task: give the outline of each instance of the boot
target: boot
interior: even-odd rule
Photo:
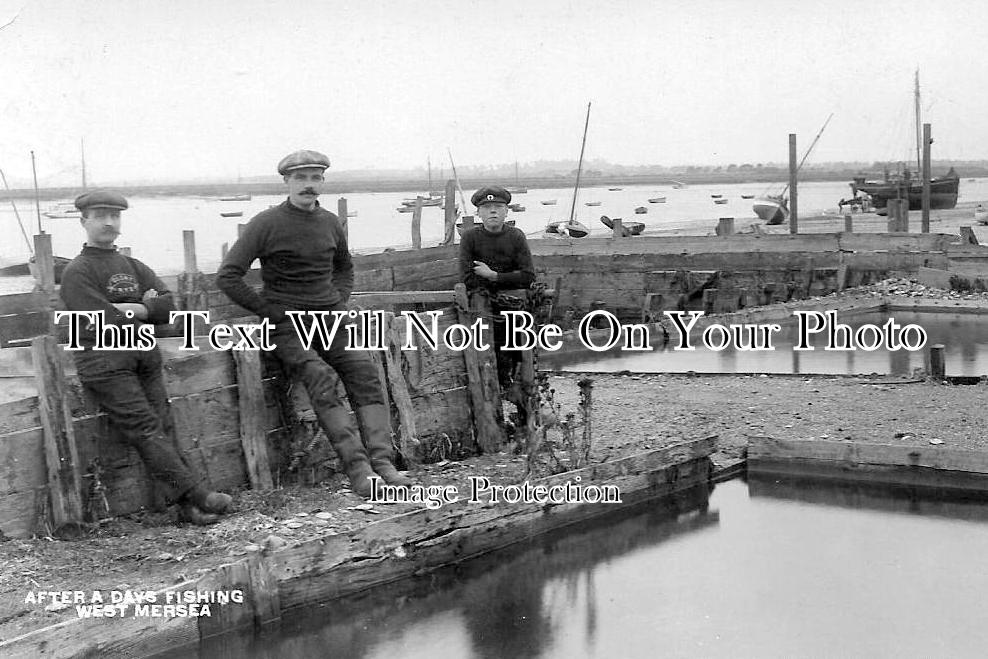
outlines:
[[[203,512],[215,514],[224,514],[230,509],[233,499],[229,494],[219,492],[211,491],[203,487],[197,486],[187,494],[187,499],[190,501]]]
[[[219,520],[219,516],[216,514],[205,512],[188,499],[181,504],[179,512],[179,521],[201,526],[216,524]]]
[[[371,495],[371,478],[376,476],[371,468],[367,452],[345,408],[337,405],[327,408],[318,406],[315,410],[321,426],[329,438],[343,465],[349,480],[352,491],[365,499]]]
[[[387,484],[406,488],[414,483],[410,478],[398,472],[393,464],[394,455],[389,410],[382,404],[372,404],[357,407],[356,414],[363,438],[368,450],[371,467]]]

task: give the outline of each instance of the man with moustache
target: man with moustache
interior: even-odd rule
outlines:
[[[210,491],[183,461],[172,439],[172,419],[162,373],[162,358],[157,346],[150,350],[95,350],[95,329],[91,326],[82,330],[80,340],[83,350],[73,352],[79,378],[87,392],[96,400],[127,443],[136,449],[169,503],[180,503],[180,520],[202,525],[214,523],[231,507],[232,499],[228,494]],[[123,195],[107,190],[97,190],[81,195],[75,200],[87,238],[82,251],[66,268],[62,276],[60,294],[68,311],[102,311],[105,325],[136,326],[146,323],[164,324],[169,322],[169,313],[175,309],[171,294],[153,271],[140,261],[119,253],[114,243],[120,232],[122,211],[129,207]]]
[[[530,250],[525,233],[514,227],[506,226],[507,206],[513,197],[504,187],[488,186],[475,191],[471,199],[483,224],[465,233],[461,241],[459,260],[461,279],[472,294],[486,295],[490,299],[494,325],[493,340],[497,359],[498,379],[503,391],[509,391],[514,380],[514,372],[521,359],[520,351],[503,351],[506,340],[505,322],[499,313],[505,310],[521,310],[525,302],[528,289],[536,278]]]
[[[345,234],[336,215],[322,208],[317,199],[324,186],[324,172],[330,165],[327,156],[309,149],[288,154],[277,167],[287,187],[288,199],[254,217],[229,252],[217,275],[217,285],[236,303],[270,321],[274,326],[271,337],[277,348],[273,351],[291,376],[305,385],[319,422],[340,457],[354,492],[364,497],[371,496],[371,478],[378,474],[388,485],[409,486],[413,481],[395,469],[390,417],[377,371],[366,351],[345,351],[346,337],[342,327],[327,350],[316,341],[311,349],[304,349],[286,312],[290,310],[307,311],[344,311],[353,286],[353,267]],[[254,259],[260,259],[263,288],[259,295],[243,280]],[[342,380],[361,429],[358,433],[337,394],[335,372]]]

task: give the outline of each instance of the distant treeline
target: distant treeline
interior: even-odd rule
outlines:
[[[788,168],[772,165],[746,165],[690,166],[679,170],[657,173],[629,173],[588,169],[583,172],[581,186],[653,185],[664,186],[679,182],[687,184],[727,184],[788,182]],[[267,195],[285,193],[285,186],[278,176],[247,182],[226,182],[112,186],[134,196],[191,196],[214,197],[241,194]],[[326,194],[335,195],[370,192],[404,192],[410,195],[427,193],[428,184],[419,177],[378,177],[366,172],[334,172],[330,171],[326,186]],[[520,175],[516,180],[512,169],[511,176],[496,174],[484,176],[468,175],[459,181],[466,193],[484,185],[499,184],[506,187],[549,188],[572,187],[575,183],[576,170],[564,174]],[[871,178],[882,178],[884,163],[876,163],[870,168],[823,169],[819,166],[802,169],[799,181],[851,181],[854,176],[862,173]],[[943,175],[952,165],[961,178],[988,177],[988,162],[967,163],[943,161],[935,161],[932,166],[933,176]],[[78,187],[42,188],[38,194],[42,200],[71,199],[82,191]],[[0,199],[15,198],[34,198],[34,190],[18,189],[0,193]],[[435,178],[432,183],[433,190],[443,190],[445,182]]]

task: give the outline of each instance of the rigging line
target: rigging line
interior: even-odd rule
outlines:
[[[13,209],[22,234],[32,257],[34,256],[33,246],[29,238],[12,196],[9,201]],[[2,178],[3,184],[7,192],[11,192],[5,176],[2,169],[0,169],[0,178]]]
[[[588,102],[584,133],[581,145],[581,150],[579,160],[576,180],[570,214],[569,223],[572,224],[574,220],[575,210],[581,175],[589,120],[591,104]]]

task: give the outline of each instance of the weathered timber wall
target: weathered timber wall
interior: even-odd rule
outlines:
[[[220,489],[240,488],[248,482],[240,437],[236,374],[231,353],[213,350],[200,341],[201,351],[179,351],[180,339],[158,339],[164,355],[164,377],[171,399],[177,444],[187,461]],[[472,413],[463,354],[449,350],[440,342],[440,350],[398,351],[402,383],[410,395],[421,459],[437,444],[472,445]],[[35,532],[39,511],[48,497],[42,426],[36,396],[0,403],[0,529],[7,536],[25,536]],[[137,454],[116,436],[110,423],[83,394],[69,353],[63,353],[81,472],[85,473],[95,457],[102,463],[102,480],[112,515],[126,513],[155,504],[151,483]],[[290,438],[279,403],[280,374],[268,359],[263,385],[265,400],[264,420],[273,472],[287,468],[286,452],[279,450]],[[25,348],[6,348],[0,364],[23,368]],[[448,309],[439,318],[439,332],[456,321],[455,313]],[[83,501],[88,506],[91,476],[82,477]],[[405,342],[404,322],[394,323],[396,341]],[[423,342],[415,337],[413,343],[422,347]]]

